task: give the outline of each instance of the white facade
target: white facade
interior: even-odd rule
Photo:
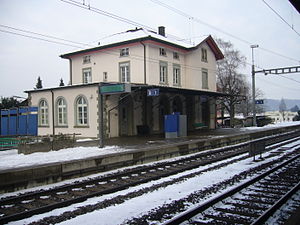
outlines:
[[[119,39],[94,48],[66,54],[60,57],[69,59],[70,65],[70,86],[28,91],[30,106],[39,106],[39,117],[44,119],[39,121],[38,135],[65,133],[77,133],[85,137],[97,137],[99,132],[98,119],[98,107],[99,83],[131,83],[133,88],[131,94],[104,95],[104,122],[105,134],[110,137],[129,135],[135,135],[146,126],[149,133],[163,133],[163,116],[177,111],[188,116],[188,127],[191,131],[196,123],[202,123],[211,129],[215,129],[215,116],[216,76],[216,60],[223,58],[222,52],[218,48],[210,36],[205,39],[197,46],[170,40],[164,36],[140,29],[126,32]],[[160,88],[161,92],[159,96],[147,97],[146,90],[153,87]],[[46,101],[48,108],[41,107]],[[47,122],[44,118],[48,118]]]

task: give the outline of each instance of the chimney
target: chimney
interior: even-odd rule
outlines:
[[[158,29],[158,34],[164,36],[165,36],[165,27],[163,26],[159,26]]]

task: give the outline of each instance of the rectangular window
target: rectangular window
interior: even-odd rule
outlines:
[[[181,76],[180,78],[181,74],[180,67],[179,65],[174,65],[173,68],[173,85],[176,86],[180,86]]]
[[[108,76],[107,78],[107,72],[103,72],[103,81],[107,81]]]
[[[122,48],[124,49],[120,49],[120,57],[127,56],[129,56],[129,48]]]
[[[83,82],[84,84],[91,83],[92,81],[92,77],[91,68],[85,68],[87,69],[83,69]]]
[[[167,66],[168,68],[167,62],[160,62],[159,66],[160,78],[160,83],[163,84],[167,84]]]
[[[202,69],[202,89],[208,89],[208,70],[206,69]]]
[[[179,53],[177,52],[173,52],[173,58],[179,60]]]
[[[167,54],[166,55],[166,50],[163,48],[159,48],[159,52],[160,56],[166,56]]]
[[[207,49],[203,48],[201,50],[201,61],[206,62],[207,62]]]
[[[83,56],[83,64],[86,64],[91,62],[90,57],[90,55],[86,55],[88,56]]]
[[[124,63],[120,63],[119,65],[120,75],[120,82],[125,83],[126,83],[130,82],[130,63],[128,62]]]

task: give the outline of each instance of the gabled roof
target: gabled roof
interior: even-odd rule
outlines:
[[[114,48],[128,45],[141,42],[146,43],[162,44],[164,46],[173,48],[179,51],[188,52],[197,49],[202,43],[206,42],[213,52],[217,60],[225,58],[223,54],[211,36],[209,36],[202,40],[199,44],[195,46],[188,42],[183,40],[178,40],[174,38],[167,36],[168,37],[155,33],[156,32],[146,30],[142,28],[138,29],[137,28],[133,30],[129,30],[125,32],[110,36],[100,41],[100,46],[73,52],[61,55],[60,57],[68,59],[79,55],[90,54],[97,51],[113,49]]]

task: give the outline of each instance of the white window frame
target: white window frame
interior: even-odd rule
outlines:
[[[129,48],[123,48],[121,49],[120,50],[120,57],[129,56]]]
[[[130,62],[123,62],[119,63],[119,68],[120,82],[125,83],[129,83],[130,81]]]
[[[176,86],[180,86],[181,84],[181,70],[180,65],[174,64],[173,67],[173,85]]]
[[[92,72],[91,68],[84,68],[82,71],[83,80],[83,84],[92,83]]]
[[[67,106],[66,101],[63,97],[59,97],[57,100],[56,104],[57,114],[57,125],[60,126],[66,126],[67,124]]]
[[[45,99],[41,99],[39,103],[39,126],[49,126],[49,109],[47,101]]]
[[[168,63],[166,62],[160,61],[159,66],[159,83],[162,84],[167,84],[168,82]]]
[[[159,55],[162,56],[167,56],[166,49],[164,48],[159,48]]]
[[[83,56],[83,64],[86,64],[91,63],[91,56],[89,55],[85,55],[87,56]]]
[[[208,70],[203,68],[202,71],[202,89],[209,89],[208,84],[209,83],[208,80]]]
[[[177,52],[173,52],[173,58],[177,60],[181,59],[179,57],[179,53]]]
[[[87,126],[88,124],[88,103],[87,99],[83,96],[78,96],[76,100],[76,125],[79,126]]]

